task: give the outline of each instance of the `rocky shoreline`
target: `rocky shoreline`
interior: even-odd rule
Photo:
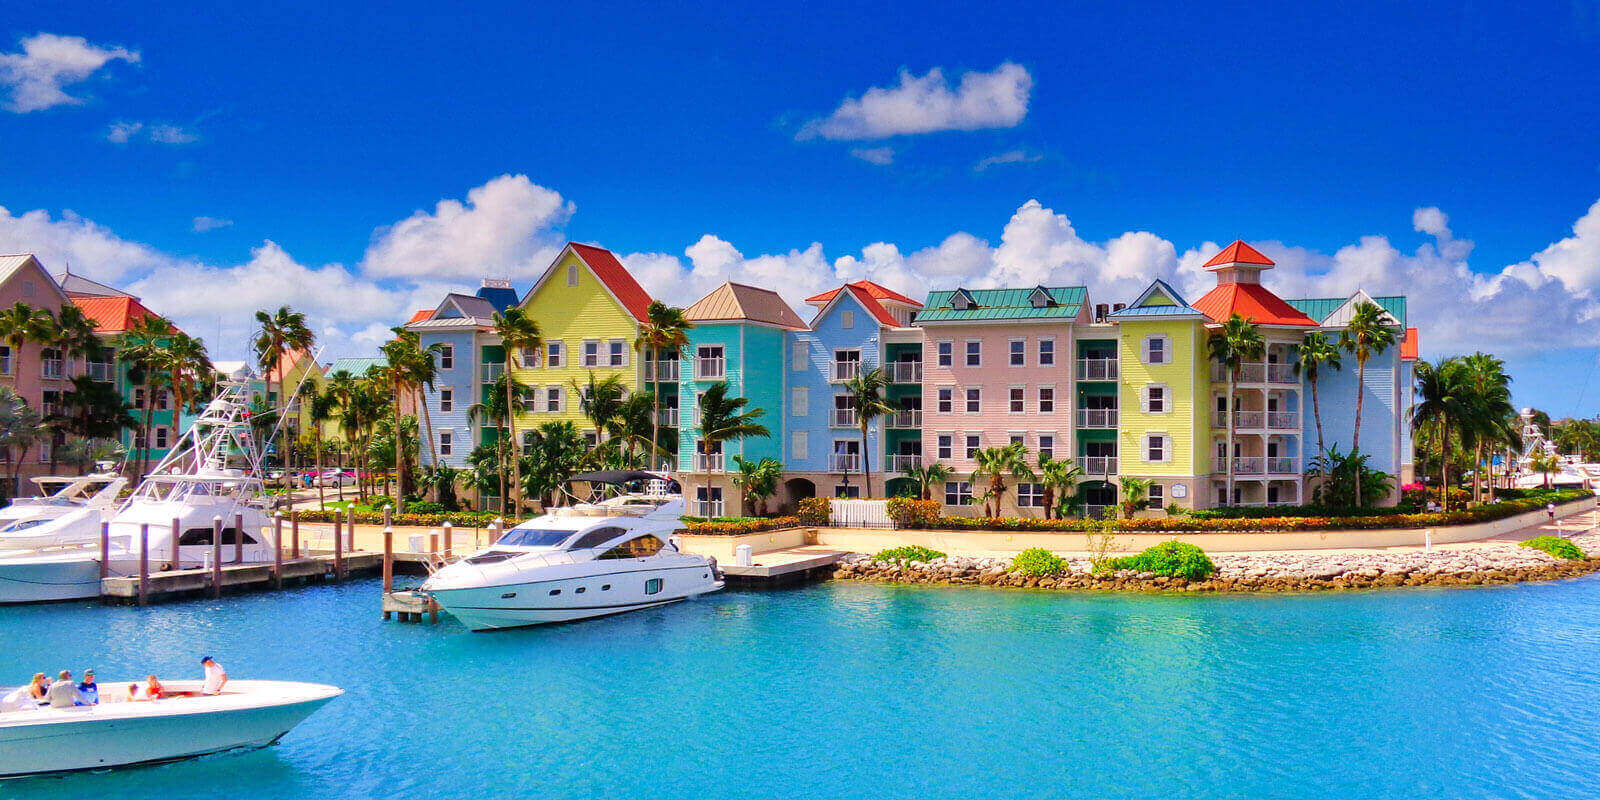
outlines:
[[[1481,547],[1431,551],[1375,551],[1336,553],[1317,552],[1256,554],[1228,553],[1210,555],[1219,570],[1209,578],[1195,581],[1124,570],[1105,575],[1094,575],[1089,558],[1070,558],[1070,572],[1057,577],[1030,577],[1010,572],[1011,559],[954,556],[904,565],[878,561],[869,555],[853,554],[839,561],[833,579],[920,584],[978,585],[1000,587],[1075,590],[1223,592],[1285,592],[1425,586],[1489,585],[1566,578],[1600,571],[1600,532],[1567,536],[1590,557],[1582,560],[1561,560],[1547,553],[1508,542]]]

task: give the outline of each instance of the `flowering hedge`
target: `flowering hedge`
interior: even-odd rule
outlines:
[[[408,513],[392,515],[392,524],[396,526],[438,527],[447,521],[458,527],[488,527],[495,519],[503,517],[495,512],[453,512],[442,514],[420,514]],[[350,514],[331,510],[303,510],[296,513],[301,522],[332,523],[336,513],[341,520],[348,520]],[[357,511],[354,516],[358,524],[382,525],[385,521],[382,513]],[[503,519],[508,529],[526,518],[511,517]]]
[[[802,498],[798,504],[798,519],[800,524],[810,526],[819,526],[828,525],[831,507],[831,499],[824,497]]]
[[[801,523],[797,517],[791,516],[730,520],[717,520],[687,521],[682,531],[692,535],[719,535],[734,536],[773,530],[798,527]]]
[[[902,497],[897,497],[887,500],[886,512],[899,528],[927,528],[940,519],[941,505],[939,501],[931,500],[924,500]]]

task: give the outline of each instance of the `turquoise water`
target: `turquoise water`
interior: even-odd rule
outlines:
[[[0,797],[53,798],[643,798],[1130,797],[1600,797],[1600,579],[1484,589],[1226,597],[1067,594],[829,584],[782,592],[727,592],[691,603],[572,625],[473,635],[452,621],[433,626],[380,622],[373,582],[139,609],[67,605],[0,609],[0,677],[14,683],[37,671],[94,666],[105,681],[156,671],[164,677],[198,677],[198,654],[214,653],[236,676],[328,681],[349,690],[272,748],[155,767],[0,783]]]

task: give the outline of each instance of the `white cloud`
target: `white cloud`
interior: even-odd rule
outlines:
[[[199,136],[192,131],[179,126],[167,124],[154,124],[148,130],[148,137],[153,142],[164,144],[186,144],[198,141]]]
[[[995,166],[1014,164],[1024,164],[1037,162],[1043,159],[1042,155],[1018,149],[1004,152],[981,159],[974,165],[974,172],[981,172]]]
[[[811,120],[802,126],[795,138],[803,140],[818,137],[835,140],[877,139],[900,135],[952,130],[972,130],[1014,127],[1026,116],[1033,80],[1027,68],[1011,62],[1004,62],[991,72],[965,72],[953,90],[941,69],[936,67],[920,78],[902,68],[899,85],[891,88],[871,87],[859,98],[847,98],[828,116]]]
[[[889,165],[894,161],[895,152],[891,147],[878,147],[876,148],[855,148],[850,151],[852,156],[861,160],[878,165]]]
[[[195,216],[192,222],[192,231],[198,233],[202,233],[231,226],[235,223],[232,220],[207,216]]]
[[[361,264],[362,272],[378,277],[409,277],[450,275],[475,279],[484,275],[517,279],[535,277],[547,267],[566,240],[561,230],[576,208],[556,191],[532,183],[527,176],[506,174],[468,191],[466,204],[452,199],[439,200],[433,212],[417,211],[410,217],[376,232]]]
[[[105,137],[107,141],[118,144],[126,144],[140,139],[152,143],[172,145],[190,144],[199,140],[198,134],[180,126],[162,123],[147,124],[135,121],[118,121],[109,125]]]
[[[5,108],[19,114],[63,105],[83,104],[84,100],[66,93],[63,88],[84,81],[111,61],[118,60],[136,63],[140,60],[140,53],[120,47],[102,47],[90,44],[84,37],[40,33],[20,40],[21,51],[16,53],[0,53],[0,85],[10,89],[10,99]]]
[[[143,123],[137,122],[115,122],[109,126],[105,138],[112,143],[125,144],[132,140],[143,128]]]

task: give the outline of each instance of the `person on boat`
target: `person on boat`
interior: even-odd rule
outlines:
[[[128,701],[151,701],[161,699],[165,693],[163,688],[156,675],[150,673],[147,677],[146,684],[141,694],[139,685],[135,683],[129,684],[128,695]]]
[[[70,708],[78,704],[78,695],[77,684],[72,680],[72,676],[69,670],[63,670],[59,673],[58,680],[52,683],[47,693],[48,705],[52,708]]]
[[[78,705],[98,705],[99,701],[98,686],[95,679],[94,669],[86,669],[83,674],[83,681],[76,685],[79,697]]]
[[[28,687],[28,696],[38,704],[43,704],[46,700],[46,696],[50,683],[44,672],[39,672],[34,675]]]
[[[201,662],[204,669],[204,675],[203,694],[210,695],[216,695],[221,693],[228,680],[227,671],[209,655],[202,657]]]

